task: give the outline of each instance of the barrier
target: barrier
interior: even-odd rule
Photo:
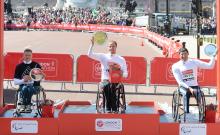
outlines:
[[[77,75],[76,82],[79,83],[96,83],[100,82],[101,72],[101,66],[99,62],[94,60],[90,58],[86,55],[82,55],[78,57],[77,62]],[[145,85],[146,83],[146,79],[147,63],[144,57],[132,57],[126,56],[124,57],[125,59],[127,64],[128,70],[128,77],[122,80],[123,83],[128,84],[132,84]]]
[[[64,83],[65,82],[73,82],[73,57],[68,54],[49,54],[33,53],[33,60],[39,62],[43,69],[46,75],[46,81],[55,81]],[[151,61],[150,84],[154,86],[163,85],[176,86],[177,84],[175,79],[172,73],[172,69],[171,68],[173,64],[178,61],[178,59],[157,57]],[[87,55],[80,55],[77,60],[77,64],[76,83],[84,84],[87,83],[94,83],[98,84],[100,82],[101,70],[101,66],[99,62],[89,58]],[[136,57],[124,56],[126,61],[128,69],[128,77],[121,81],[125,84],[131,84],[135,86],[135,90],[137,93],[137,85],[146,85],[147,63],[144,57]],[[9,52],[4,56],[5,66],[4,79],[8,80],[12,80],[14,75],[14,71],[17,64],[21,62],[23,53]],[[203,69],[199,70],[198,79],[200,86],[205,87],[216,87],[216,66],[214,70],[205,70]],[[65,84],[62,84],[62,88],[65,87]],[[82,84],[80,90],[82,90]]]
[[[164,56],[173,57],[178,57],[179,54],[177,53],[180,47],[183,45],[179,46],[179,43],[172,42],[172,40],[159,34],[149,31],[143,28],[135,27],[124,26],[110,25],[89,24],[87,25],[78,25],[76,26],[72,24],[61,24],[45,25],[38,23],[34,23],[36,24],[31,24],[30,28],[35,29],[39,29],[58,30],[71,30],[76,31],[80,30],[95,31],[102,31],[119,33],[123,33],[135,35],[140,37],[144,37],[146,38],[157,45],[158,47],[163,48],[164,53],[163,51]],[[27,27],[26,24],[8,24],[4,26],[6,27],[4,28],[15,29],[24,29]]]
[[[68,82],[72,82],[73,80],[73,59],[72,55],[66,54],[55,54],[37,53],[33,53],[33,61],[35,61],[39,63],[42,67],[43,70],[46,75],[45,81],[49,81]],[[8,52],[4,58],[5,65],[4,72],[4,79],[14,79],[14,73],[16,65],[22,61],[23,53],[12,52]]]
[[[148,39],[152,42],[154,43],[159,47],[163,49],[163,55],[167,57],[175,58],[179,58],[178,50],[182,47],[182,44],[177,42],[175,42],[172,40],[159,34],[146,30],[145,29],[144,34],[145,32],[144,37]]]
[[[151,68],[150,77],[150,84],[153,85],[177,85],[176,81],[172,73],[172,65],[180,59],[169,58],[155,57],[151,62],[150,70]],[[210,70],[206,69],[200,69],[198,73],[198,81],[200,86],[205,87],[216,87],[216,74],[217,76],[216,69],[216,65],[215,68]],[[202,60],[205,61],[209,61],[207,60]]]

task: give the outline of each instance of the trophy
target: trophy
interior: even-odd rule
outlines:
[[[208,56],[215,56],[217,53],[217,49],[216,45],[212,44],[207,44],[209,45],[206,45],[204,49],[204,53]]]
[[[29,74],[32,80],[37,81],[41,81],[44,77],[44,75],[41,69],[39,68],[33,68],[30,72],[30,74]]]
[[[95,44],[100,45],[104,45],[106,42],[108,38],[107,34],[106,33],[101,31],[96,31],[98,32],[95,32],[94,36],[94,40]]]

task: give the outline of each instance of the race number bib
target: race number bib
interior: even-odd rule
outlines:
[[[183,80],[184,82],[194,80],[193,69],[190,69],[182,72]]]

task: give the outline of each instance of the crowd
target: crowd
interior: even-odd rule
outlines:
[[[7,15],[5,17],[5,22],[9,22],[14,24],[18,24],[37,23],[48,25],[49,24],[72,24],[76,25],[87,24],[97,24],[116,25],[131,25],[132,23],[132,19],[128,18],[128,14],[121,11],[117,11],[117,12],[109,8],[108,9],[100,8],[100,7],[95,9],[85,8],[74,8],[70,7],[64,10],[57,10],[52,8],[46,7],[40,7],[42,8],[37,8],[32,11],[31,13],[25,12],[18,12],[15,16],[15,14],[11,16]]]
[[[203,19],[202,22],[202,34],[216,34],[216,25],[217,27],[216,22],[216,18],[210,18],[208,19]]]
[[[102,8],[100,7],[95,9],[87,8],[74,8],[70,7],[63,10],[57,10],[51,7],[39,7],[37,8],[33,8],[31,12],[23,11],[19,10],[15,11],[13,15],[5,15],[5,23],[12,24],[33,24],[37,23],[45,25],[62,24],[71,24],[77,26],[77,25],[94,24],[117,25],[129,26],[134,24],[134,19],[130,17],[128,17],[128,12],[124,12],[124,11],[125,10],[121,9],[116,10],[109,7],[110,8]],[[172,18],[171,25],[171,32],[173,35],[177,35],[179,33],[189,34],[192,30],[196,31],[196,28],[197,22],[196,18],[190,19],[192,18],[187,18],[175,16]],[[209,17],[211,18],[202,18],[201,21],[201,33],[206,35],[209,34],[216,34],[216,18]],[[156,32],[163,33],[163,22],[162,25],[158,27],[158,26],[154,29],[157,29]]]
[[[173,22],[175,30],[180,29],[178,30],[184,29],[188,32],[189,32],[191,28],[192,29],[196,30],[197,25],[197,21],[196,18],[192,18],[191,20],[191,18],[175,17]],[[201,34],[206,34],[204,35],[211,34],[216,34],[216,18],[212,17],[208,17],[210,18],[203,18],[200,20],[201,28]]]
[[[170,28],[171,31],[170,32],[171,35],[178,35],[179,33],[186,34],[194,33],[194,35],[197,31],[197,19],[195,18],[189,18],[177,16],[172,16],[170,19],[171,23]],[[214,17],[210,17],[208,18],[201,18],[200,21],[201,34],[204,35],[210,35],[208,34],[215,35],[216,33],[216,18]],[[164,20],[160,20],[159,22],[158,20],[158,26],[150,27],[150,31],[151,30],[158,33],[163,34],[165,33]]]

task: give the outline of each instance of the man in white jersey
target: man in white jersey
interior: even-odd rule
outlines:
[[[124,58],[116,54],[117,42],[115,41],[110,41],[108,45],[108,49],[109,53],[95,53],[92,51],[94,44],[94,37],[92,37],[91,41],[91,45],[89,49],[88,54],[89,57],[98,61],[101,63],[101,76],[100,89],[99,93],[103,94],[97,96],[103,96],[104,94],[104,97],[101,97],[106,99],[106,106],[107,112],[112,113],[110,112],[117,113],[120,111],[125,111],[123,110],[118,110],[119,102],[120,99],[117,98],[121,98],[117,95],[119,94],[124,94],[124,87],[122,83],[110,83],[110,78],[109,73],[110,69],[113,65],[117,65],[117,67],[119,67],[121,71],[121,76],[125,78],[128,76],[127,67],[126,62]]]
[[[185,48],[180,48],[179,52],[180,56],[180,61],[177,62],[172,65],[172,71],[175,78],[179,86],[180,93],[182,94],[183,98],[184,111],[186,114],[186,120],[188,116],[189,118],[189,99],[191,95],[194,95],[196,99],[198,104],[201,102],[201,91],[198,83],[197,76],[198,69],[210,69],[214,68],[215,62],[215,56],[211,57],[210,61],[208,63],[206,62],[201,61],[197,59],[192,59],[188,58],[189,53],[187,49]]]

